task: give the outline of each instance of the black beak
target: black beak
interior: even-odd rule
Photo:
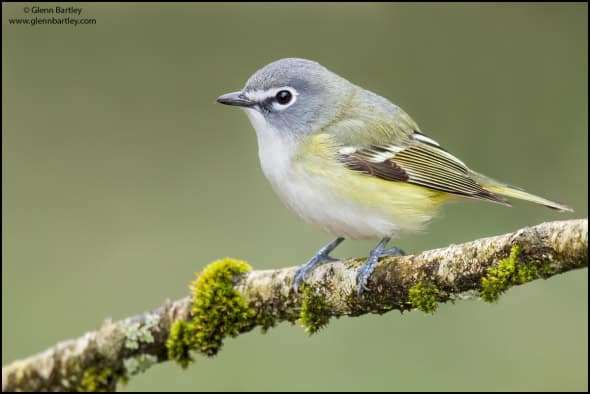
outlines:
[[[250,100],[243,95],[242,92],[235,92],[231,93],[225,94],[217,98],[217,102],[222,104],[243,107],[253,107],[257,103],[251,100]]]

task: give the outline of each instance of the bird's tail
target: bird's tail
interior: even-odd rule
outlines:
[[[527,192],[517,187],[502,183],[480,174],[474,172],[474,177],[483,188],[493,193],[508,197],[515,198],[536,203],[561,212],[573,212],[573,209],[568,206]]]

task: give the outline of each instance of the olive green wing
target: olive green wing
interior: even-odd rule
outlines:
[[[344,146],[339,151],[339,160],[352,170],[358,171],[368,175],[391,181],[405,182],[460,196],[490,201],[510,206],[507,200],[485,189],[474,179],[473,174],[464,163],[441,147],[437,142],[418,131],[414,131],[399,143],[391,143],[383,142],[365,147],[351,146]]]

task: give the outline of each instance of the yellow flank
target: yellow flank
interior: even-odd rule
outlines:
[[[422,226],[433,217],[440,206],[452,198],[450,194],[403,182],[385,180],[348,169],[337,157],[338,147],[334,143],[330,135],[321,133],[312,135],[306,141],[301,143],[293,159],[293,163],[296,168],[318,181],[338,195],[358,203],[365,207],[370,207],[386,215],[403,230],[420,230]]]

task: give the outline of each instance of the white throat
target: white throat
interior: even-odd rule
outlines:
[[[291,166],[290,165],[291,159],[296,147],[295,141],[291,139],[281,135],[281,133],[271,127],[257,110],[249,108],[243,108],[256,132],[257,136],[259,152],[259,157],[262,169],[276,191],[281,180],[290,175]]]

